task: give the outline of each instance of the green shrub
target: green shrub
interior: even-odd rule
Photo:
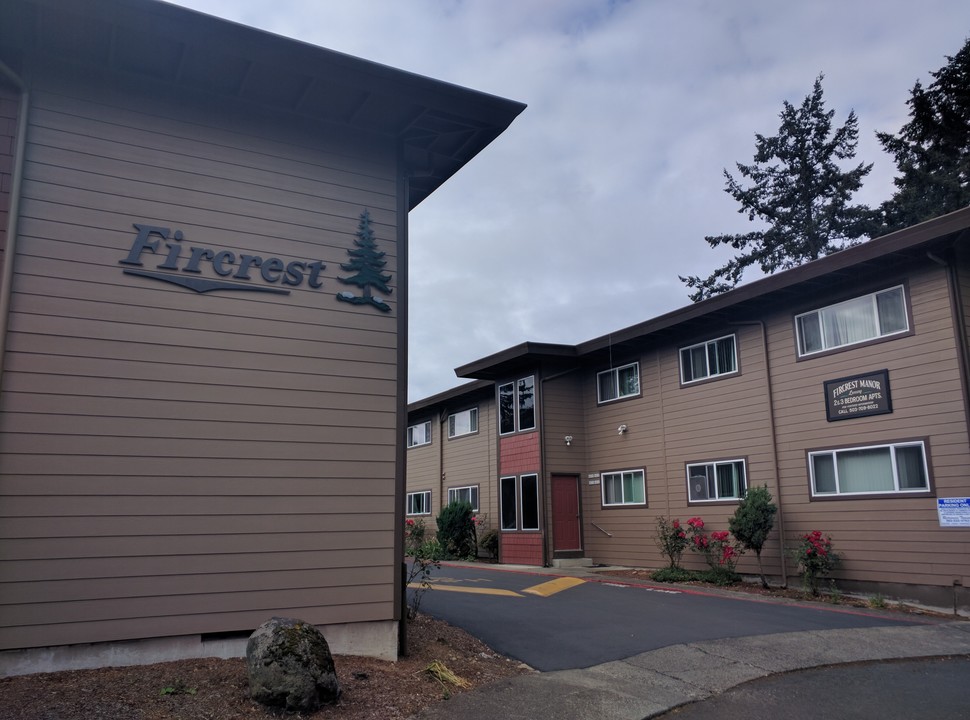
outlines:
[[[728,528],[744,549],[754,550],[757,559],[762,587],[769,588],[763,569],[761,555],[762,549],[773,526],[777,507],[771,502],[772,498],[766,486],[749,488],[739,503],[734,515],[728,520]]]
[[[701,571],[696,572],[696,579],[708,583],[719,586],[728,586],[738,584],[742,579],[741,575],[732,569],[725,567],[717,567]]]
[[[496,559],[498,554],[500,535],[497,529],[493,528],[489,528],[482,532],[479,536],[478,544],[491,558]]]
[[[650,576],[653,581],[668,583],[688,582],[696,579],[696,573],[679,567],[667,567],[653,572]]]
[[[475,525],[471,503],[464,501],[457,501],[444,506],[436,519],[438,531],[437,537],[446,558],[451,559],[474,559],[476,555]]]

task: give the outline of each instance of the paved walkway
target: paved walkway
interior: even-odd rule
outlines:
[[[772,675],[837,664],[912,658],[933,658],[947,656],[970,656],[970,622],[957,621],[916,626],[844,629],[773,634],[672,645],[621,660],[579,670],[556,671],[514,678],[466,693],[432,707],[417,716],[422,720],[477,720],[483,717],[499,717],[507,720],[582,719],[611,720],[637,720],[654,717],[678,706],[711,698],[742,683]],[[933,679],[921,678],[928,704],[933,702]],[[869,707],[863,717],[882,717],[878,707]],[[554,574],[585,574],[581,571],[552,570]],[[970,694],[967,714],[970,718]]]

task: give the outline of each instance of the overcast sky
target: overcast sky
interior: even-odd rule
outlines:
[[[499,138],[410,214],[410,401],[415,401],[467,381],[455,377],[454,368],[525,341],[574,344],[690,304],[679,275],[706,275],[731,255],[710,249],[703,236],[754,229],[724,190],[723,169],[753,160],[755,133],[775,135],[783,100],[800,105],[819,73],[824,73],[824,97],[839,126],[853,108],[861,126],[857,159],[875,165],[856,201],[874,205],[891,196],[894,166],[875,138],[875,131],[897,132],[907,118],[909,92],[917,79],[926,85],[970,34],[970,3],[965,0],[820,0],[799,3],[741,0],[177,0],[180,5],[341,52],[526,103],[529,107]]]

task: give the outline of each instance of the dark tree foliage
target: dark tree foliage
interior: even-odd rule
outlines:
[[[893,156],[899,174],[894,181],[897,189],[893,197],[882,205],[887,232],[904,228],[920,222],[970,205],[970,38],[955,56],[946,56],[949,64],[932,74],[933,82],[925,88],[917,81],[907,102],[910,109],[910,119],[901,129],[898,135],[882,132],[875,133],[884,149]]]
[[[768,583],[763,570],[761,556],[762,549],[773,527],[777,506],[771,502],[772,497],[766,486],[749,488],[739,503],[734,515],[728,521],[729,530],[746,550],[753,550],[757,558],[760,577],[763,587],[768,588]]]
[[[870,236],[877,226],[876,213],[866,206],[849,204],[851,198],[873,166],[862,164],[843,171],[838,162],[854,158],[858,139],[858,123],[854,112],[850,112],[844,126],[833,130],[834,111],[825,111],[822,83],[823,75],[818,75],[812,92],[799,107],[784,102],[778,134],[769,138],[756,133],[756,151],[752,165],[736,164],[738,172],[751,183],[745,187],[725,169],[726,191],[742,205],[738,212],[764,224],[767,228],[742,234],[728,234],[704,237],[712,248],[728,245],[741,252],[705,279],[695,276],[679,278],[693,291],[689,297],[696,302],[732,289],[739,283],[746,268],[756,264],[765,273],[791,268],[856,243]]]

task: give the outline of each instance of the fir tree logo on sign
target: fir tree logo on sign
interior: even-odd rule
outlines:
[[[369,304],[384,312],[389,312],[392,308],[380,297],[372,295],[371,288],[375,288],[386,294],[393,292],[387,285],[392,276],[383,272],[383,268],[386,264],[384,251],[378,251],[369,213],[366,208],[360,217],[355,239],[356,248],[347,250],[351,260],[340,265],[342,270],[355,273],[349,277],[337,277],[339,281],[346,284],[355,285],[361,289],[363,295],[355,295],[348,291],[339,292],[336,297],[340,301],[359,305]]]

